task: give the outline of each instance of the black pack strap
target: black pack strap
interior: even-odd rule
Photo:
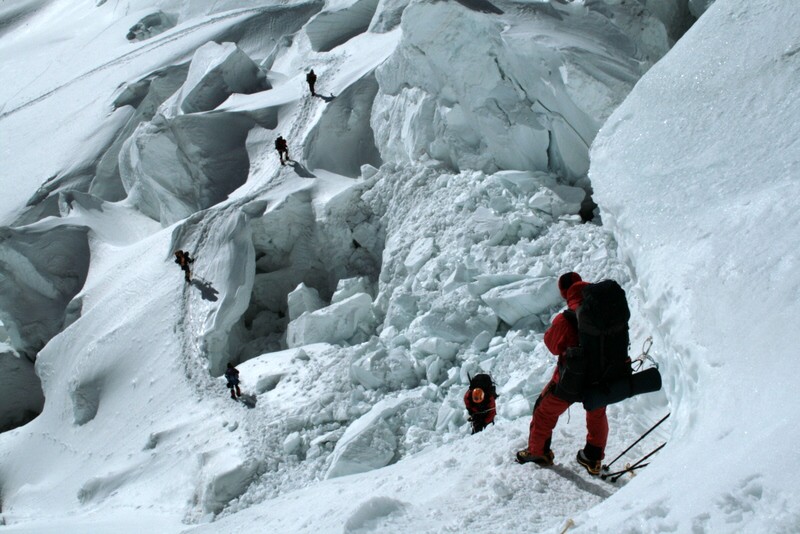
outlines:
[[[576,311],[569,309],[566,310],[561,313],[565,318],[573,327],[578,328],[578,323]]]
[[[596,326],[586,321],[581,324],[580,331],[593,336],[601,336],[620,333],[628,330],[629,328],[628,323],[621,323],[602,328]],[[577,314],[576,316],[576,326],[577,324]]]
[[[600,368],[603,373],[600,380],[601,382],[605,382],[609,372],[609,368],[607,364],[607,359],[605,347],[606,338],[605,334],[600,337],[600,349],[599,353],[600,357]]]

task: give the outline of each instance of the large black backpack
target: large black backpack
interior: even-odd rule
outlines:
[[[484,373],[480,373],[472,377],[469,377],[469,389],[471,390],[479,388],[483,390],[486,399],[498,397],[493,381],[490,375]]]
[[[628,354],[629,342],[628,322],[630,314],[625,293],[618,283],[612,280],[605,280],[598,283],[590,284],[583,289],[583,301],[576,311],[567,310],[563,315],[577,327],[579,335],[579,347],[569,348],[560,368],[560,380],[555,393],[565,400],[574,402],[582,400],[584,392],[591,387],[607,388],[611,382],[631,375],[632,371]]]

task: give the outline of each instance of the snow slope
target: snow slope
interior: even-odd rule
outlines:
[[[798,528],[796,469],[785,461],[800,436],[794,421],[799,417],[791,378],[798,337],[792,327],[798,286],[792,279],[798,263],[797,215],[792,200],[800,158],[797,122],[792,104],[798,98],[797,77],[800,15],[795,6],[758,2],[716,2],[664,60],[649,72],[606,124],[593,147],[591,176],[607,227],[613,231],[649,305],[644,311],[655,329],[676,394],[670,397],[676,417],[671,445],[641,488],[651,502],[632,505],[631,514],[656,515],[665,529],[721,531],[727,529],[793,531]],[[701,499],[695,495],[697,480],[714,480]],[[603,529],[606,504],[589,514]]]
[[[25,380],[3,382],[2,427],[14,427],[45,405],[36,419],[0,434],[0,519],[8,532],[194,532],[252,529],[253,523],[284,532],[504,531],[794,531],[800,523],[784,452],[796,436],[788,387],[774,376],[787,376],[792,343],[776,326],[791,321],[791,235],[790,179],[798,160],[793,102],[798,8],[755,0],[632,2],[347,1],[294,3],[134,1],[80,5],[63,0],[29,1],[0,9],[0,71],[2,75],[1,148],[0,318],[8,334],[1,367],[24,373]],[[608,408],[612,432],[606,458],[619,452],[670,410],[670,419],[619,463],[634,460],[668,440],[648,468],[613,485],[585,474],[572,459],[585,438],[580,406],[560,421],[553,438],[557,464],[552,470],[514,464],[513,453],[525,444],[532,403],[552,372],[553,360],[541,341],[546,325],[561,306],[554,280],[567,269],[591,279],[616,278],[627,289],[632,309],[632,356],[653,335],[652,355],[662,364],[665,389]],[[496,425],[470,437],[462,400],[469,374],[490,370],[500,390]],[[219,377],[228,361],[238,364],[245,396],[234,404]],[[185,284],[171,254],[180,247],[196,256],[192,284]],[[280,166],[271,144],[279,133],[289,141],[291,165]],[[309,96],[303,77],[310,67],[319,75],[318,98]],[[768,360],[754,343],[780,339]],[[668,54],[692,19],[709,9]]]

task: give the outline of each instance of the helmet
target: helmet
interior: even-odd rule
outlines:
[[[473,389],[471,394],[471,398],[474,403],[478,404],[484,401],[485,395],[483,389],[479,388],[474,388],[476,389]]]

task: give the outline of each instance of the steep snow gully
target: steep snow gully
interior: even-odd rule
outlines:
[[[74,147],[80,158],[48,161],[42,168],[54,169],[25,205],[8,207],[0,234],[0,366],[3,370],[1,428],[38,432],[35,415],[71,405],[73,429],[52,431],[63,444],[90,439],[91,426],[115,394],[103,369],[114,364],[89,361],[116,340],[117,325],[99,339],[87,340],[88,314],[129,293],[150,292],[134,313],[163,325],[164,345],[138,337],[141,347],[166,368],[183,370],[182,379],[205,411],[229,411],[220,377],[229,361],[238,365],[253,403],[224,431],[236,437],[231,459],[198,463],[194,498],[174,503],[188,521],[227,516],[322,480],[374,470],[412,457],[430,445],[453,446],[466,435],[461,398],[468,373],[491,369],[503,395],[499,420],[526,419],[551,362],[541,342],[543,330],[561,303],[552,283],[561,271],[577,269],[590,278],[613,277],[630,286],[631,274],[615,257],[613,239],[603,232],[588,179],[589,147],[600,126],[645,71],[667,51],[693,20],[684,2],[670,0],[653,13],[641,2],[522,3],[511,1],[445,3],[356,1],[306,2],[253,9],[246,0],[224,2],[226,11],[152,1],[153,11],[114,36],[97,66],[61,76],[29,99],[13,101],[0,120],[21,120],[60,95],[74,95],[96,120],[90,127],[108,133],[102,138],[62,130],[55,141]],[[383,497],[345,517],[346,531],[402,513],[407,504]],[[87,462],[78,500],[97,504],[114,496],[101,462]],[[636,433],[666,402],[663,396],[638,406],[645,415],[639,424],[613,414],[614,423]],[[57,357],[86,363],[63,389],[51,375]],[[34,488],[18,494],[11,475],[1,488],[4,507],[30,506]],[[180,248],[196,257],[191,284],[184,284],[171,255]],[[5,35],[38,16],[33,1],[30,13],[10,13],[0,26]],[[287,138],[292,162],[282,167],[271,146],[278,133]],[[313,66],[319,77],[316,98],[305,87],[305,73]],[[163,447],[165,432],[150,431],[145,451]],[[145,462],[126,472],[142,473],[166,467]],[[591,506],[614,490],[603,490],[577,506]],[[96,9],[112,21],[115,8],[98,1]],[[140,429],[123,429],[131,442],[144,442]],[[79,96],[81,83],[95,83],[92,98]],[[166,278],[149,288],[135,286],[150,278]],[[4,434],[6,444],[23,439],[13,431]],[[162,263],[133,259],[144,251]],[[573,428],[559,438],[580,442]],[[47,360],[30,364],[50,344]],[[524,436],[505,430],[503,436],[521,442]],[[160,308],[179,298],[177,311]],[[533,527],[553,526],[544,516]]]

